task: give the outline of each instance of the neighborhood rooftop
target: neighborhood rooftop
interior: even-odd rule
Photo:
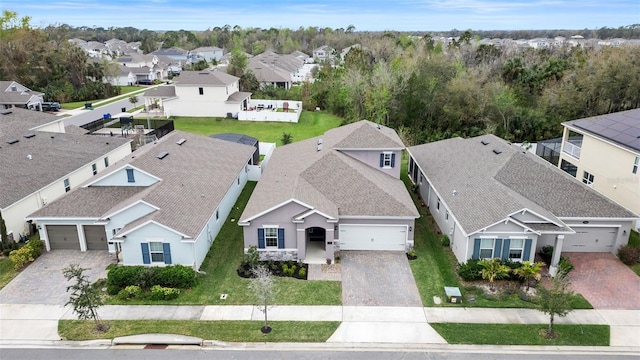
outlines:
[[[410,147],[409,151],[419,164],[428,164],[424,171],[429,180],[439,192],[440,197],[456,216],[465,232],[469,234],[496,223],[523,209],[529,209],[564,227],[563,223],[557,218],[576,217],[603,218],[635,218],[632,213],[604,197],[589,187],[577,181],[557,168],[511,144],[493,135],[485,135],[468,139],[456,138]]]
[[[0,179],[3,189],[0,193],[0,208],[4,208],[32,193],[62,178],[128,142],[132,140],[112,137],[104,137],[66,133],[59,133],[29,130],[41,125],[58,120],[55,116],[37,111],[31,111],[17,108],[13,108],[0,114],[0,162],[1,166]],[[35,136],[24,136],[28,134],[35,134]]]
[[[244,221],[264,211],[294,199],[313,206],[319,211],[335,219],[341,216],[357,215],[380,216],[401,216],[414,217],[418,216],[416,209],[403,183],[397,179],[336,150],[336,145],[351,149],[361,148],[378,149],[381,144],[392,145],[393,148],[404,148],[402,142],[392,129],[365,120],[326,131],[324,135],[280,147],[275,150],[269,162],[269,170],[263,174],[241,218]],[[360,132],[365,133],[370,141],[368,145],[361,142]]]
[[[174,78],[175,83],[179,86],[182,85],[214,85],[223,86],[231,84],[238,80],[238,78],[221,71],[212,71],[205,70],[201,71],[182,71],[178,77]]]
[[[640,109],[635,109],[626,111],[618,112],[587,118],[566,122],[563,125],[576,128],[606,139],[628,148],[636,152],[640,151]]]

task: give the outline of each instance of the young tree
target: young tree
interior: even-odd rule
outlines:
[[[538,306],[538,310],[549,315],[549,325],[546,334],[547,339],[555,337],[553,329],[555,316],[564,317],[573,310],[571,303],[575,293],[569,289],[570,282],[567,276],[567,272],[563,270],[559,270],[555,277],[552,280],[550,288],[547,288],[543,286],[539,287],[537,291],[536,302]]]
[[[138,102],[138,98],[137,95],[132,95],[129,97],[129,101],[135,108],[136,103]]]
[[[101,321],[98,314],[98,309],[102,304],[100,289],[93,284],[89,282],[87,275],[84,274],[85,269],[76,264],[72,264],[67,267],[63,268],[63,275],[67,281],[74,280],[73,284],[66,288],[67,293],[71,292],[70,297],[65,305],[71,305],[80,320],[94,320],[96,331],[104,332],[108,330],[109,325]]]
[[[6,226],[4,219],[2,218],[2,214],[0,211],[0,240],[3,244],[7,244],[8,238]]]
[[[268,268],[264,266],[257,266],[252,269],[253,276],[254,276],[249,285],[250,290],[255,294],[256,304],[259,307],[260,311],[264,313],[264,324],[261,330],[264,333],[268,333],[272,330],[268,323],[268,318],[267,316],[268,310],[275,300],[278,290],[275,285],[272,274]]]
[[[528,291],[530,287],[531,281],[534,280],[538,281],[542,278],[540,272],[545,263],[541,262],[536,262],[524,261],[521,267],[513,270],[514,273],[525,281],[527,287],[526,290]]]
[[[487,260],[482,260],[478,263],[482,266],[481,275],[484,280],[488,280],[490,284],[490,288],[493,290],[494,289],[493,284],[496,279],[500,279],[506,277],[510,271],[509,267],[501,263],[501,260],[498,258]]]

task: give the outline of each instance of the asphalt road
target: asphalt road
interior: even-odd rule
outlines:
[[[378,351],[354,350],[350,351],[312,350],[225,350],[217,349],[169,350],[158,350],[152,349],[142,350],[120,349],[68,349],[60,348],[38,349],[18,349],[0,348],[0,358],[4,360],[60,360],[89,359],[93,360],[134,359],[138,360],[217,359],[254,360],[277,359],[314,360],[325,359],[338,360],[345,359],[354,360],[402,360],[424,359],[433,360],[486,360],[490,359],[499,360],[511,360],[515,358],[519,360],[561,360],[638,359],[638,353],[605,353],[597,352],[560,350],[551,352],[513,350],[509,351],[491,350],[479,352],[458,350],[446,351],[439,350],[433,351]]]
[[[94,110],[82,110],[82,112],[76,115],[64,119],[65,126],[73,125],[80,126],[96,120],[102,119],[104,114],[107,113],[114,115],[121,113],[122,108],[129,110],[135,106],[130,102],[128,96],[123,99],[103,106],[94,108]],[[144,100],[142,96],[138,94],[138,102],[136,106],[143,104]]]

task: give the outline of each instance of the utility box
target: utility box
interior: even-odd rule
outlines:
[[[447,302],[452,303],[461,303],[462,301],[462,296],[460,291],[458,287],[444,287],[445,293],[447,298]]]

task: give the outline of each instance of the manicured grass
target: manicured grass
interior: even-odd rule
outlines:
[[[301,322],[279,321],[269,322],[273,330],[268,334],[263,334],[260,329],[264,322],[258,321],[179,321],[157,320],[139,320],[133,321],[119,320],[109,321],[110,329],[105,333],[94,333],[94,321],[68,320],[60,320],[58,324],[58,331],[62,339],[76,341],[98,339],[110,339],[121,336],[155,333],[176,334],[198,337],[207,340],[216,340],[228,342],[325,342],[337,328],[341,322]]]
[[[483,296],[483,294],[472,289],[467,289],[463,287],[455,271],[457,260],[450,249],[442,245],[441,235],[436,234],[437,225],[428,210],[412,191],[412,184],[407,174],[407,155],[405,154],[402,165],[401,176],[416,205],[421,217],[415,221],[415,230],[414,236],[415,248],[418,258],[409,262],[424,306],[436,306],[433,297],[438,296],[442,301],[441,306],[504,308],[536,308],[533,302],[523,300],[516,294],[497,296]],[[453,304],[445,302],[444,286],[459,287],[463,296],[463,304]],[[588,301],[578,294],[574,300],[573,305],[575,309],[593,309]],[[474,303],[467,301],[470,297],[475,297]]]
[[[558,333],[558,337],[554,339],[546,339],[541,330],[547,330],[548,324],[478,324],[456,323],[432,323],[431,325],[445,340],[451,344],[503,345],[553,345],[576,346],[609,346],[610,336],[610,329],[608,325],[554,325],[554,331]]]
[[[270,142],[277,143],[278,146],[282,145],[281,140],[283,133],[291,133],[294,142],[295,142],[324,134],[327,130],[337,127],[342,123],[342,119],[336,116],[320,112],[303,111],[298,123],[266,122],[239,121],[235,119],[211,118],[177,117],[174,118],[175,129],[208,136],[214,134],[230,132],[244,134],[254,137],[263,142]]]
[[[10,259],[6,257],[2,257],[0,260],[0,289],[7,285],[18,273],[14,270],[13,265]]]
[[[110,304],[191,304],[240,305],[253,304],[253,295],[248,288],[249,280],[238,276],[236,270],[243,258],[243,230],[236,223],[257,183],[249,182],[245,187],[232,211],[213,244],[200,270],[207,274],[200,277],[198,285],[182,294],[176,300],[164,301],[141,300],[137,301],[121,301],[114,297],[107,299]],[[275,277],[276,282],[279,293],[276,299],[276,303],[282,305],[341,305],[341,283],[336,281],[308,281],[291,278],[285,278]],[[220,300],[220,294],[228,294],[227,300]]]
[[[632,246],[640,246],[640,233],[634,230],[631,230],[628,244]],[[638,276],[640,276],[640,263],[637,263],[629,266]]]
[[[85,103],[90,103],[94,104],[105,99],[94,99],[96,100],[82,101],[65,103],[61,104],[61,108],[65,110],[71,110],[84,107]],[[137,86],[120,86],[121,92],[120,96],[139,90],[143,89],[145,87]],[[114,101],[121,100],[121,97],[116,100],[107,102],[100,104],[101,105],[105,105]]]

